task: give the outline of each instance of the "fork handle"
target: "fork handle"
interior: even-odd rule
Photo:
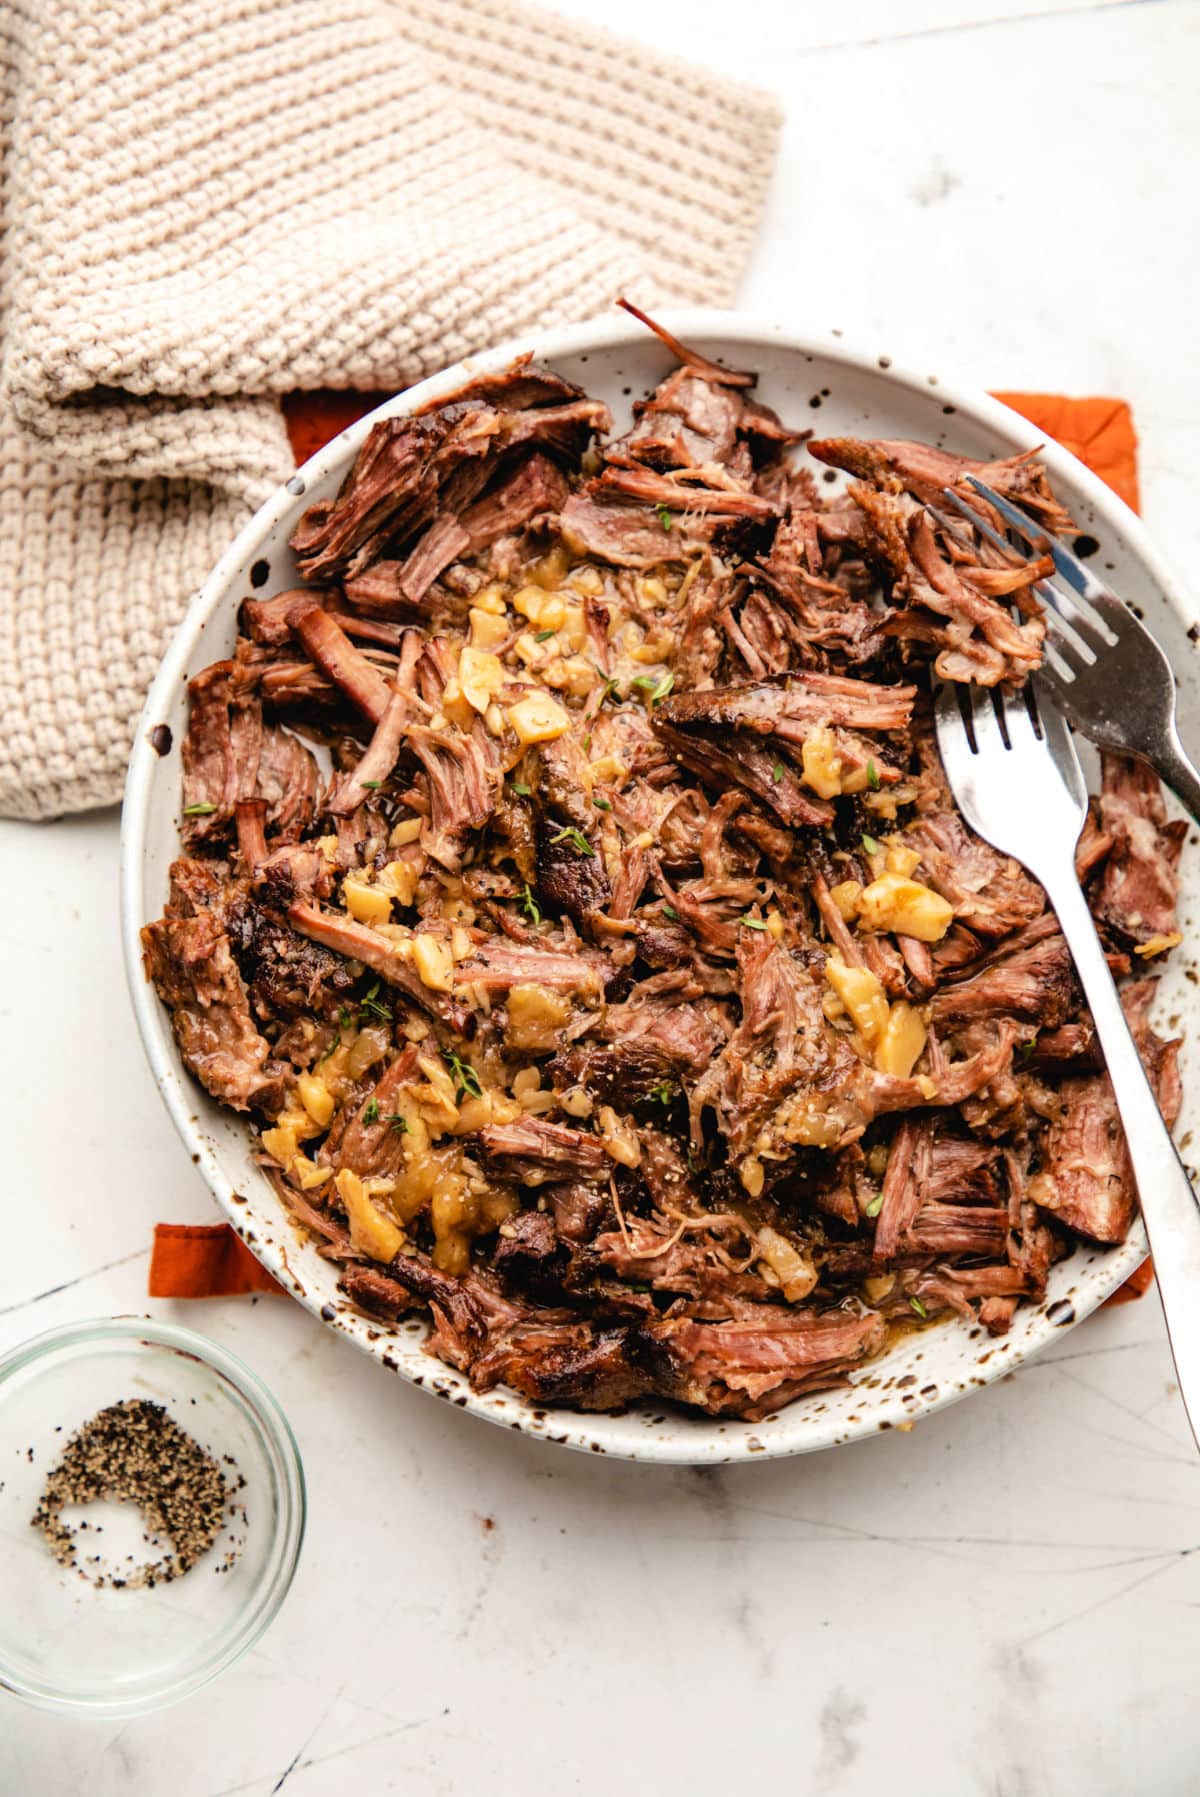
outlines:
[[[1200,822],[1200,775],[1183,746],[1172,718],[1170,727],[1153,756],[1152,764],[1160,777],[1174,793],[1195,821]]]
[[[1046,887],[1072,955],[1100,1040],[1133,1167],[1179,1385],[1193,1434],[1200,1446],[1200,1205],[1166,1126],[1128,1024],[1087,904],[1071,869],[1059,869]]]

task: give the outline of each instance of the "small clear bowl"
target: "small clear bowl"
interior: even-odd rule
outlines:
[[[184,1328],[133,1316],[73,1324],[39,1336],[0,1357],[0,1687],[36,1705],[109,1718],[125,1717],[169,1705],[207,1684],[249,1648],[273,1619],[291,1584],[305,1529],[305,1487],[298,1447],[279,1405],[250,1369],[212,1342]],[[227,1455],[246,1484],[230,1494],[238,1507],[230,1528],[186,1574],[150,1587],[96,1587],[73,1567],[60,1565],[32,1518],[45,1484],[72,1434],[99,1411],[128,1397],[155,1401],[211,1454],[237,1486]],[[134,1505],[104,1505],[106,1560],[153,1559],[162,1551],[146,1545]],[[236,1556],[226,1570],[227,1549],[236,1542]]]

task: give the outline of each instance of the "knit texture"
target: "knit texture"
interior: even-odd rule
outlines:
[[[0,0],[3,107],[2,370],[0,374],[0,813],[36,818],[107,803],[119,797],[135,718],[164,642],[223,546],[291,467],[277,394],[307,387],[398,388],[509,335],[596,315],[622,290],[650,304],[728,304],[734,297],[760,214],[779,124],[774,100],[529,6],[486,0]]]

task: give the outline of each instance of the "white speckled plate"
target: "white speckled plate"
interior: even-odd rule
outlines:
[[[179,628],[152,688],[137,734],[125,795],[122,874],[123,939],[133,1004],[153,1073],[182,1138],[229,1220],[263,1263],[325,1323],[414,1383],[479,1417],[578,1449],[663,1462],[710,1463],[818,1450],[909,1422],[1003,1375],[1098,1306],[1145,1257],[1142,1229],[1117,1251],[1079,1249],[1053,1271],[1045,1306],[1020,1309],[1008,1337],[995,1342],[979,1329],[946,1322],[910,1336],[842,1389],[801,1400],[758,1424],[710,1420],[647,1404],[615,1416],[539,1410],[504,1389],[477,1396],[463,1377],[423,1352],[425,1327],[412,1321],[390,1331],[353,1311],[337,1292],[336,1271],[288,1224],[273,1192],[251,1161],[249,1133],[236,1117],[212,1103],[182,1068],[166,1012],[143,977],[137,932],[161,912],[177,850],[186,679],[233,649],[237,605],[252,587],[263,597],[297,583],[287,539],[307,505],[336,491],[373,419],[364,419],[323,449],[261,509],[221,560]],[[1042,438],[1026,421],[981,393],[949,390],[934,373],[900,371],[886,354],[850,350],[837,331],[807,339],[741,314],[670,314],[668,327],[709,356],[760,372],[759,394],[793,426],[818,425],[822,433],[926,439],[964,453],[990,457],[1036,446]],[[1182,690],[1184,729],[1200,717],[1198,669],[1186,632],[1193,618],[1134,514],[1070,454],[1049,446],[1044,453],[1056,490],[1099,544],[1095,563],[1143,613],[1175,659]],[[622,316],[504,347],[433,377],[385,404],[371,418],[404,413],[527,349],[610,404],[620,428],[631,403],[669,370],[669,353],[640,327]],[[1185,945],[1163,983],[1158,1015],[1174,1028],[1190,1005],[1189,975],[1194,955]],[[1189,944],[1195,934],[1200,863],[1190,842],[1184,853],[1182,923]],[[1185,1102],[1180,1128],[1185,1154],[1197,1116],[1196,1048],[1186,1045],[1183,1059]],[[158,725],[168,725],[175,747],[160,757],[149,739]]]

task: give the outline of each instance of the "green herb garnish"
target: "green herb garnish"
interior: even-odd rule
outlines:
[[[875,854],[880,852],[880,846],[877,840],[871,836],[864,834],[861,838],[861,844],[864,850],[869,854]]]
[[[912,1309],[922,1320],[926,1319],[928,1314],[926,1308],[918,1297],[910,1297],[909,1302]]]
[[[679,916],[678,912],[671,904],[664,903],[662,906],[662,914],[666,917],[673,921],[677,921]]]
[[[453,1050],[443,1049],[442,1054],[454,1077],[457,1089],[455,1098],[460,1104],[465,1096],[482,1097],[482,1087],[477,1074],[470,1064],[462,1060]]]
[[[531,790],[528,785],[514,781],[512,784],[513,791],[519,796],[526,797],[530,796]]]
[[[375,1124],[379,1118],[379,1108],[377,1100],[373,1095],[365,1106],[362,1113],[362,1120],[364,1124],[371,1125]]]
[[[594,857],[595,850],[588,840],[578,828],[572,827],[565,827],[549,839],[553,845],[566,841],[579,856]]]
[[[390,1021],[392,1017],[392,1012],[390,1007],[377,997],[381,983],[377,980],[359,1003],[360,1013],[374,1018],[379,1021]]]
[[[674,674],[669,672],[656,681],[650,676],[638,676],[631,683],[633,687],[645,689],[649,695],[649,701],[653,706],[669,694],[674,684]]]
[[[869,789],[877,792],[880,788],[880,780],[874,759],[868,759],[866,766],[866,778]]]
[[[532,924],[537,925],[542,921],[542,912],[528,881],[524,887],[521,902],[521,909]]]
[[[743,915],[739,920],[743,926],[758,931],[766,931],[768,926],[765,920],[753,918],[747,915]]]
[[[664,1080],[650,1089],[647,1094],[647,1100],[667,1106],[673,1101],[677,1090],[673,1082]]]
[[[600,692],[597,702],[597,711],[610,695],[616,693],[619,701],[619,682],[614,678],[609,677],[605,682]]]
[[[355,1021],[347,1008],[344,1004],[338,1014],[338,1032],[322,1056],[322,1067],[341,1042],[341,1032]]]
[[[383,783],[379,781],[366,780],[361,782],[364,788],[374,791],[378,791]]]
[[[602,796],[598,795],[593,795],[593,805],[597,808],[603,811],[611,811],[612,807],[610,801]]]
[[[660,502],[655,508],[656,515],[664,532],[669,532],[672,528],[673,522],[671,510],[665,503]]]
[[[868,1218],[874,1218],[878,1216],[883,1204],[883,1195],[881,1191],[873,1197],[868,1203],[865,1208],[865,1213]]]
[[[218,810],[218,806],[210,802],[198,802],[184,808],[183,815],[187,817],[199,817],[213,814]]]
[[[785,770],[782,762],[776,762],[772,769],[772,781],[779,784],[784,774]]]
[[[405,1134],[409,1132],[409,1126],[406,1118],[399,1111],[384,1115],[383,1121],[388,1124],[399,1134]]]
[[[533,640],[537,643],[542,643],[548,640],[556,634],[556,631],[552,629],[546,629],[536,632]]]

